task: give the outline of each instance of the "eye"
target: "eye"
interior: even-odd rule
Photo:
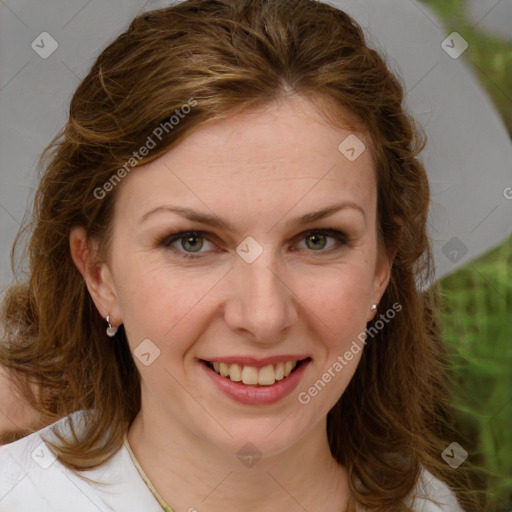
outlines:
[[[305,240],[306,248],[316,252],[330,252],[339,248],[339,246],[348,244],[348,239],[346,235],[338,230],[330,229],[320,229],[309,231],[300,235],[300,238]],[[326,249],[328,243],[328,239],[333,239],[336,241]]]
[[[187,232],[182,232],[174,234],[164,239],[160,244],[161,246],[170,248],[174,251],[178,252],[184,258],[199,258],[194,253],[201,254],[200,250],[203,248],[205,240],[209,240],[205,233],[200,231],[189,231]],[[178,247],[175,246],[176,242],[179,242]]]
[[[170,235],[161,241],[158,245],[170,249],[181,257],[187,259],[197,259],[209,251],[201,251],[204,247],[205,242],[215,245],[210,239],[214,237],[207,232],[199,231],[187,231]],[[343,233],[334,229],[318,229],[301,233],[295,240],[305,240],[306,244],[306,250],[310,250],[314,252],[329,253],[338,249],[342,246],[349,243],[348,237]],[[326,250],[329,238],[334,241]]]

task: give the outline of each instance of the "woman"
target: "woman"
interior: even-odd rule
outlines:
[[[418,291],[429,280],[431,265],[426,226],[429,192],[425,171],[416,157],[422,146],[413,123],[402,107],[403,89],[377,53],[366,46],[361,29],[348,15],[330,6],[310,0],[193,0],[139,16],[100,56],[72,99],[68,124],[45,153],[46,170],[37,193],[30,251],[30,283],[12,287],[5,300],[3,318],[5,337],[0,363],[16,371],[25,395],[30,398],[29,380],[41,390],[35,402],[48,427],[0,449],[0,510],[7,512],[32,507],[42,510],[196,510],[200,511],[337,510],[463,510],[448,485],[454,472],[440,457],[449,442],[439,425],[448,412],[442,348],[436,322],[436,290]]]

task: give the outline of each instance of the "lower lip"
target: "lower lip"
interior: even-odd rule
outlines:
[[[232,381],[229,378],[221,376],[201,362],[200,364],[208,376],[221,391],[229,397],[243,404],[258,405],[267,405],[274,404],[290,394],[298,385],[310,360],[302,361],[299,367],[283,380],[277,381],[273,385],[267,386],[246,385],[242,383]]]

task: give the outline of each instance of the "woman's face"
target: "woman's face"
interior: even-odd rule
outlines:
[[[109,265],[104,276],[105,289],[112,291],[107,308],[114,326],[123,322],[142,381],[142,409],[161,426],[172,425],[234,454],[249,441],[266,455],[277,454],[324,425],[326,415],[344,391],[362,355],[351,348],[374,314],[369,308],[381,298],[388,281],[389,264],[377,270],[376,207],[376,184],[370,151],[355,143],[354,135],[338,148],[351,132],[332,127],[306,101],[296,97],[258,112],[246,113],[203,127],[162,157],[131,172],[118,187]],[[369,147],[368,139],[357,133],[359,140]],[[283,378],[298,360],[295,370]],[[344,356],[349,350],[353,354],[350,360]],[[174,235],[195,230],[179,238]]]

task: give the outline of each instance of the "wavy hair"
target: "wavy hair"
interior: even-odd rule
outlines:
[[[329,5],[313,0],[192,0],[139,15],[99,56],[71,99],[68,123],[44,151],[39,163],[43,171],[34,202],[28,249],[28,280],[14,282],[5,294],[1,319],[0,363],[9,368],[28,401],[48,424],[74,411],[86,408],[89,412],[86,436],[52,445],[61,462],[77,472],[97,467],[117,452],[130,425],[140,409],[140,379],[122,327],[113,344],[107,341],[104,324],[71,257],[69,243],[70,229],[81,225],[100,245],[101,258],[108,259],[116,187],[99,199],[98,192],[129,161],[152,133],[191,100],[197,104],[172,129],[164,130],[158,145],[136,164],[141,165],[160,157],[201,126],[295,94],[309,99],[333,125],[346,127],[348,111],[350,128],[366,131],[371,137],[378,189],[378,255],[395,255],[390,282],[379,305],[384,312],[397,303],[403,307],[397,319],[385,324],[366,347],[354,376],[327,419],[327,433],[333,457],[349,470],[352,510],[359,506],[386,511],[409,510],[406,499],[417,483],[422,466],[452,486],[449,468],[441,459],[445,421],[449,416],[449,396],[439,318],[439,291],[432,283],[432,260],[426,224],[430,199],[427,175],[418,157],[425,141],[403,106],[404,88],[377,52],[367,46],[362,29],[349,15]],[[24,231],[20,231],[13,247],[12,262],[14,268],[14,250]]]

